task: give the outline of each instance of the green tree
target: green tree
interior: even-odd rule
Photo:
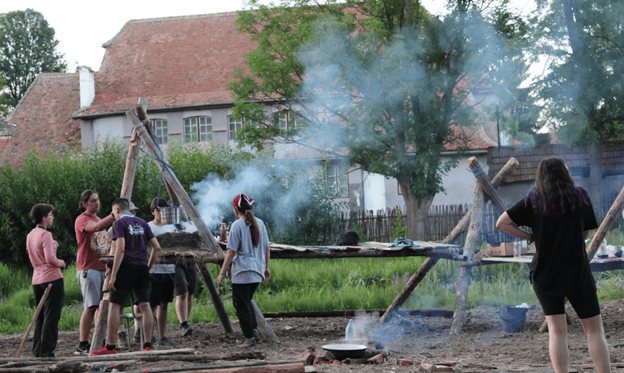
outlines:
[[[544,117],[548,118],[547,124],[557,130],[559,137],[565,144],[570,145],[599,143],[611,140],[619,140],[624,138],[624,104],[621,99],[624,94],[624,34],[620,21],[624,15],[624,2],[613,0],[540,0],[535,18],[534,38],[537,42],[533,51],[534,55],[544,55],[548,57],[547,73],[533,86],[537,95],[544,103]]]
[[[235,113],[241,118],[249,118],[254,126],[244,126],[238,138],[241,142],[262,147],[266,138],[278,142],[294,142],[326,151],[330,148],[336,156],[345,155],[351,165],[358,164],[366,171],[398,179],[406,205],[408,238],[426,239],[424,220],[435,194],[443,190],[441,178],[456,162],[443,159],[442,154],[448,142],[460,143],[465,140],[455,126],[473,124],[475,119],[468,101],[473,87],[507,84],[505,39],[498,35],[493,25],[496,15],[488,18],[470,1],[456,0],[452,13],[442,20],[430,17],[417,1],[393,0],[366,0],[337,4],[333,2],[319,5],[310,1],[285,2],[274,8],[250,2],[253,10],[239,14],[240,31],[249,33],[259,47],[247,55],[247,71],[240,70],[236,79],[229,86],[235,97]],[[276,109],[296,112],[306,125],[282,132],[264,109],[267,97],[275,98]]]
[[[16,106],[19,101],[35,78],[37,74],[44,72],[64,72],[68,66],[63,59],[63,55],[56,52],[55,49],[59,43],[55,38],[55,30],[49,26],[42,14],[32,9],[27,9],[23,11],[14,11],[0,15],[0,74],[6,81],[7,91],[4,96],[9,99],[10,106]]]

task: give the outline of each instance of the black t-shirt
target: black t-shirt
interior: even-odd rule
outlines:
[[[532,192],[507,211],[510,218],[517,226],[527,226],[532,229],[536,250],[536,254],[531,265],[531,280],[535,291],[547,295],[566,295],[581,289],[596,289],[589,262],[585,249],[584,232],[598,227],[589,196],[585,190],[579,187],[575,189],[580,201],[574,206],[568,205],[563,214],[546,214],[535,206],[536,194]]]

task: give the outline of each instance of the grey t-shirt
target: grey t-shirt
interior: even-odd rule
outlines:
[[[231,268],[232,275],[231,282],[237,284],[258,283],[263,281],[266,262],[266,249],[269,244],[269,241],[265,225],[261,219],[256,218],[259,228],[260,238],[257,247],[253,247],[252,243],[250,227],[247,226],[245,220],[239,219],[234,222],[231,227],[227,244],[227,248],[236,252]]]

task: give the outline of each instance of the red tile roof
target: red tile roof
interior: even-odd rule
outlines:
[[[62,154],[66,146],[79,146],[81,141],[80,121],[71,119],[70,115],[80,106],[79,77],[77,73],[42,73],[37,76],[15,109],[7,118],[7,122],[16,125],[15,129],[10,129],[14,134],[9,143],[0,148],[0,161],[7,159],[13,164],[17,165],[33,148],[46,154],[51,149],[58,154]]]
[[[112,40],[104,44],[106,51],[101,68],[95,79],[96,95],[92,106],[77,114],[93,114],[124,111],[134,106],[139,97],[148,97],[150,109],[221,103],[231,103],[233,100],[226,86],[231,80],[236,67],[244,67],[244,54],[255,47],[248,34],[239,34],[236,22],[237,12],[137,20],[130,20]]]

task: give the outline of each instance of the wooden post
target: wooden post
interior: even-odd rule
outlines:
[[[420,268],[412,275],[404,287],[382,316],[379,322],[384,322],[394,309],[401,306],[409,296],[417,285],[422,281],[428,272],[437,262],[439,258],[431,257],[424,261]],[[520,163],[514,158],[510,158],[503,168],[502,168],[492,180],[491,184],[495,187],[499,187],[503,183],[505,179]],[[472,214],[472,207],[460,221],[457,225],[441,243],[449,244],[455,241],[464,230],[469,221]]]
[[[466,262],[460,263],[460,271],[456,293],[455,310],[450,331],[451,334],[460,334],[466,319],[466,313],[467,299],[470,282],[472,263]],[[484,202],[483,183],[478,182],[475,187],[473,210],[471,216],[470,223],[464,247],[464,255],[474,254],[478,249],[481,233],[483,212],[485,204]]]
[[[31,329],[35,321],[39,315],[46,299],[53,285],[50,283],[46,288],[38,304],[32,319],[17,350],[14,357],[18,357],[21,351]]]
[[[613,224],[619,217],[624,207],[624,188],[622,188],[600,225],[598,229],[594,235],[587,250],[588,256],[590,261],[592,260],[596,253],[601,243],[610,229]]]
[[[213,279],[208,268],[205,263],[201,262],[196,259],[196,265],[198,269],[200,274],[204,280],[207,285],[211,299],[219,317],[221,322],[225,329],[226,333],[232,333],[233,329],[230,321],[222,301],[219,295]]]
[[[275,343],[281,343],[279,339],[270,325],[266,320],[257,305],[253,299],[251,301],[253,306],[256,319],[259,328],[262,333],[267,336]]]
[[[129,147],[120,196],[122,198],[131,199],[136,172],[136,168],[139,152],[138,140],[137,135],[137,131],[133,129]],[[107,289],[108,285],[108,274],[103,284],[104,290],[103,296],[99,306],[98,318],[95,322],[94,332],[92,337],[91,350],[100,349],[104,344],[103,342],[106,335],[107,327],[107,322],[109,306],[109,293]]]

